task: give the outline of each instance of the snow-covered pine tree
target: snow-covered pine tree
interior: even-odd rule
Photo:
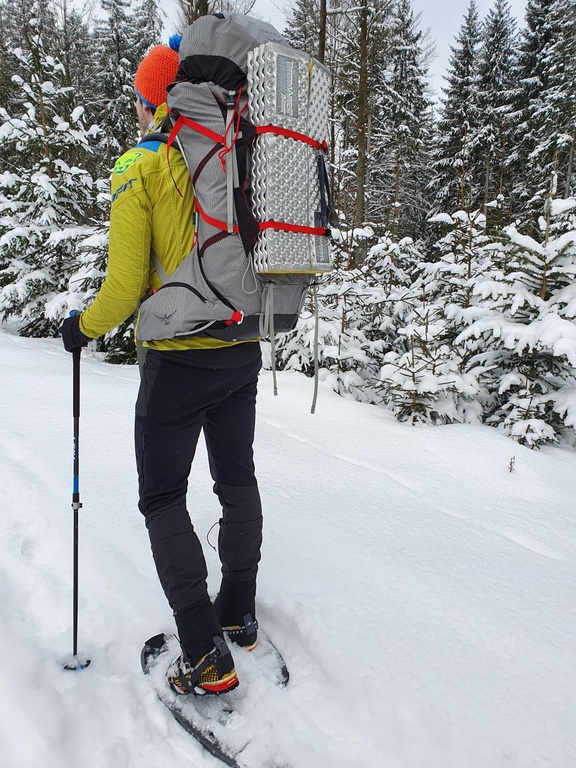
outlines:
[[[57,30],[57,44],[51,52],[60,62],[64,68],[61,85],[66,88],[66,97],[62,109],[62,116],[66,121],[80,102],[84,109],[83,121],[85,125],[99,124],[102,115],[101,100],[97,78],[98,64],[96,60],[92,36],[93,10],[91,6],[86,5],[78,7],[73,0],[58,0],[54,5]],[[96,179],[103,174],[102,159],[97,153],[87,153],[83,147],[71,148],[65,160],[72,165],[80,165]]]
[[[550,154],[554,153],[554,168],[558,176],[558,194],[567,199],[576,189],[574,177],[574,158],[576,138],[576,0],[564,0],[555,4],[552,9],[552,24],[554,35],[549,51],[548,64],[548,92],[549,114],[545,122],[550,150]]]
[[[318,0],[296,0],[287,10],[286,27],[283,33],[288,42],[294,47],[307,52],[318,59],[319,43],[319,32],[318,23],[320,14]]]
[[[0,105],[6,109],[10,109],[12,105],[12,98],[16,98],[19,91],[11,79],[14,74],[19,74],[20,64],[10,56],[10,50],[18,47],[26,49],[27,45],[24,33],[31,18],[36,19],[37,29],[43,40],[44,49],[50,54],[54,54],[55,50],[54,42],[57,38],[57,25],[52,0],[0,0],[0,50],[2,66],[0,70]]]
[[[100,0],[105,16],[95,24],[94,42],[95,50],[100,67],[97,76],[100,92],[101,123],[104,129],[99,148],[104,168],[111,169],[116,159],[136,142],[138,137],[137,120],[134,104],[133,82],[139,60],[136,42],[138,35],[131,12],[130,0]]]
[[[178,28],[182,33],[186,27],[200,17],[206,15],[217,12],[228,13],[249,14],[254,7],[254,0],[174,0],[178,11]]]
[[[515,226],[506,227],[502,238],[485,249],[490,256],[490,263],[476,280],[473,289],[476,307],[474,321],[456,338],[456,343],[466,343],[471,339],[483,340],[484,348],[477,356],[476,362],[482,365],[480,380],[484,394],[485,422],[497,427],[523,444],[536,447],[545,443],[566,440],[572,444],[576,442],[576,278],[576,229],[554,237],[551,225],[555,216],[564,215],[576,206],[576,201],[554,201],[554,183],[547,204],[547,216],[539,218],[540,231],[537,239],[521,234]]]
[[[9,18],[9,14],[6,0],[0,0],[0,60],[3,64],[0,68],[0,108],[9,109],[10,105],[11,97],[14,91],[14,86],[12,80],[12,73],[8,67],[10,43],[9,42],[9,29],[10,23]]]
[[[385,54],[389,45],[389,32],[392,4],[391,0],[379,0],[375,3],[354,4],[349,0],[330,10],[326,63],[332,68],[333,74],[335,128],[334,139],[334,197],[336,210],[343,215],[348,231],[360,229],[367,223],[367,203],[371,198],[371,154],[373,150],[374,112],[375,104],[384,86]],[[351,254],[351,263],[361,264],[366,254],[364,242],[358,241],[358,251]],[[376,220],[369,223],[384,234],[382,211]]]
[[[94,125],[87,130],[83,123],[83,107],[76,106],[66,120],[62,117],[70,103],[70,87],[64,84],[67,79],[63,65],[45,51],[36,18],[30,18],[22,31],[27,49],[14,48],[9,55],[16,59],[22,74],[13,76],[21,94],[11,112],[0,108],[0,145],[3,155],[8,158],[7,170],[0,174],[0,318],[14,324],[23,335],[42,336],[54,334],[68,308],[78,308],[79,301],[55,301],[58,294],[68,290],[68,276],[75,267],[82,241],[94,232],[94,220],[98,215],[98,185],[81,165],[75,165],[67,159],[90,153],[94,137],[98,130]]]
[[[134,42],[135,47],[134,56],[137,65],[151,47],[160,43],[163,30],[163,19],[167,15],[158,8],[157,0],[141,0],[135,7],[133,13],[133,23],[134,31],[136,36]]]
[[[481,29],[475,0],[471,0],[451,54],[446,80],[448,84],[443,89],[437,131],[437,146],[433,153],[434,178],[431,187],[434,197],[433,211],[437,213],[459,210],[475,211],[481,207],[483,200],[483,178],[477,140],[480,123],[479,89],[478,70]]]
[[[513,116],[517,68],[517,40],[516,23],[511,13],[508,0],[496,0],[482,26],[482,42],[480,50],[478,67],[479,83],[479,127],[477,139],[484,170],[483,188],[484,215],[497,227],[509,222],[510,211],[511,181],[508,176],[506,163],[510,147],[510,133]],[[504,208],[506,197],[508,201],[506,212]]]
[[[419,19],[414,14],[411,0],[398,0],[394,8],[389,30],[390,40],[381,62],[382,82],[376,90],[374,97],[366,208],[368,221],[382,223],[394,241],[408,237],[423,239],[426,232],[426,220],[430,205],[425,198],[425,191],[430,178],[430,144],[433,119],[431,103],[427,95],[427,66],[425,37],[418,27]]]
[[[382,400],[401,421],[441,423],[481,420],[481,408],[477,399],[479,390],[475,366],[470,364],[473,348],[479,344],[456,344],[455,340],[462,328],[473,321],[474,311],[471,301],[472,278],[482,271],[482,246],[485,241],[485,218],[479,211],[471,215],[463,211],[458,211],[451,216],[444,214],[433,217],[430,223],[442,233],[435,248],[436,261],[420,263],[408,290],[393,291],[390,295],[397,319],[395,326],[397,345],[386,354],[380,374]],[[401,300],[403,308],[401,315],[396,308]]]
[[[525,16],[525,26],[521,31],[518,65],[518,84],[516,106],[517,117],[513,126],[512,141],[515,149],[510,172],[514,181],[514,216],[524,230],[535,237],[541,235],[538,220],[541,215],[549,189],[550,176],[555,170],[555,150],[549,134],[554,119],[550,91],[550,57],[555,35],[554,28],[554,9],[559,0],[527,0]]]

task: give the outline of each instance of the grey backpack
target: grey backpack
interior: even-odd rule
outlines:
[[[154,254],[151,258],[163,285],[142,303],[137,328],[138,340],[158,340],[202,334],[225,340],[245,340],[291,330],[295,326],[313,276],[332,269],[328,234],[330,213],[329,188],[325,162],[328,135],[329,71],[306,54],[291,48],[270,24],[246,16],[203,16],[187,28],[180,47],[180,65],[176,82],[169,87],[168,107],[172,128],[167,141],[167,151],[173,143],[181,150],[189,170],[195,194],[195,242],[190,253],[172,274],[166,275]]]

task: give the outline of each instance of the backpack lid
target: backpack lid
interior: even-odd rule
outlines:
[[[236,14],[226,15],[221,14],[200,17],[189,26],[184,33],[179,52],[180,64],[176,81],[186,80],[193,83],[212,82],[228,90],[235,90],[246,81],[247,70],[247,57],[249,52],[260,45],[271,41],[289,46],[280,33],[269,23],[252,17]]]

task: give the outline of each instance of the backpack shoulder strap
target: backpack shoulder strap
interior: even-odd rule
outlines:
[[[159,142],[167,144],[169,136],[161,131],[157,131],[150,133],[146,134],[140,141],[137,146],[141,146],[144,144],[151,142]],[[171,145],[177,147],[177,145]]]
[[[158,130],[144,135],[137,146],[150,142],[154,142],[158,141],[162,143],[167,144],[169,140],[169,136],[172,126],[169,116],[167,114]],[[179,149],[178,144],[171,145]]]
[[[168,281],[169,277],[162,265],[156,253],[151,248],[151,261],[153,266],[163,286]]]

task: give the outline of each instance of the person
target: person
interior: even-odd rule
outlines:
[[[238,679],[228,641],[251,650],[258,641],[255,610],[256,581],[262,538],[262,511],[253,458],[257,380],[261,365],[259,340],[231,343],[200,336],[148,342],[135,409],[135,447],[139,486],[139,508],[145,519],[158,576],[174,615],[183,653],[167,671],[169,685],[179,693],[222,693],[237,687]],[[194,236],[193,190],[185,162],[177,148],[170,147],[168,164],[165,142],[155,139],[166,118],[166,87],[176,79],[178,68],[177,40],[169,46],[154,46],[139,65],[135,79],[136,109],[143,140],[116,162],[111,181],[112,196],[107,276],[92,304],[78,316],[66,318],[61,329],[64,345],[68,352],[112,330],[136,311],[141,300],[162,284],[150,258],[153,252],[166,273],[170,275],[189,253]],[[207,590],[207,565],[188,511],[186,498],[190,470],[201,431],[205,439],[214,490],[223,509],[217,537],[222,576],[219,591],[213,604]]]

